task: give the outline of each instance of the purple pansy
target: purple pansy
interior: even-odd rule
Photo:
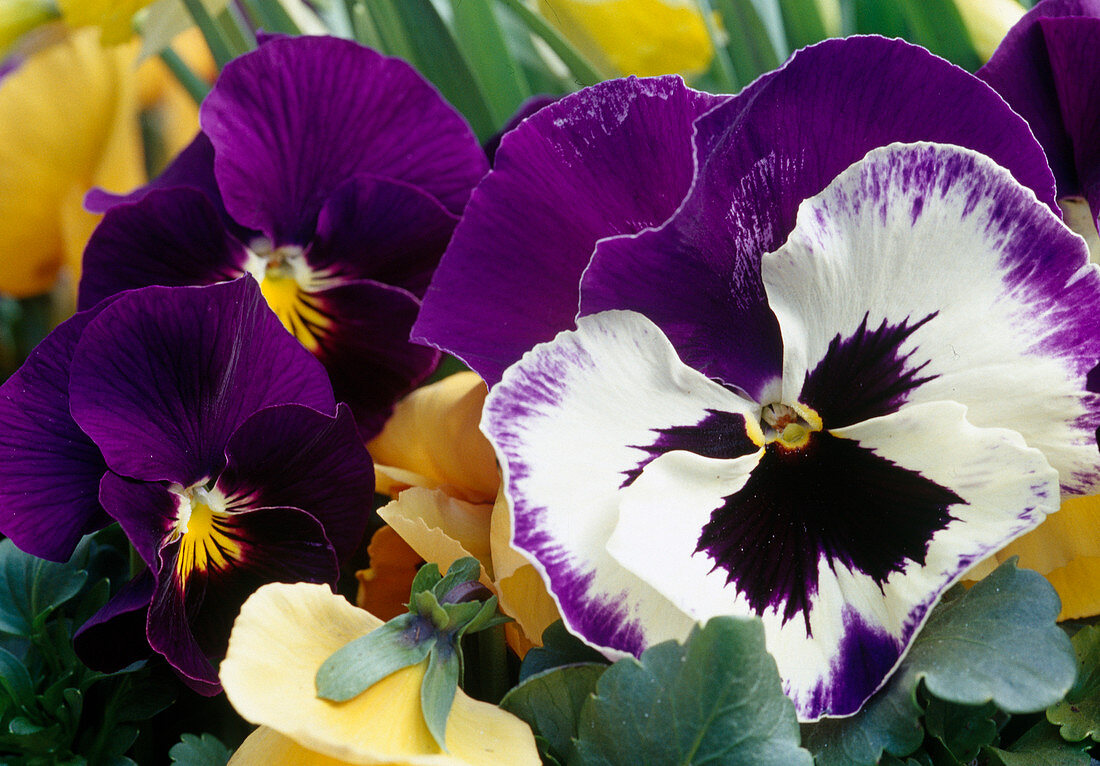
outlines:
[[[365,529],[373,486],[373,468],[348,408],[337,404],[322,366],[277,323],[254,280],[245,278],[206,287],[152,287],[123,293],[73,317],[50,334],[0,390],[0,529],[28,553],[55,560],[68,558],[80,536],[116,519],[149,569],[120,591],[81,631],[77,646],[96,666],[119,667],[132,660],[137,643],[124,629],[145,623],[146,640],[196,689],[210,694],[220,689],[212,659],[221,656],[239,606],[258,585],[273,581],[336,583],[338,563],[353,552]]]
[[[79,306],[84,309],[121,290],[151,285],[205,285],[251,273],[283,324],[326,365],[338,399],[349,403],[366,438],[379,429],[395,399],[421,381],[438,360],[435,351],[408,342],[408,333],[431,275],[474,185],[487,169],[487,160],[466,123],[412,67],[345,40],[321,37],[269,38],[257,50],[228,63],[201,109],[202,132],[165,172],[148,186],[121,198],[95,191],[86,199],[90,208],[108,211],[86,247]]]
[[[977,74],[1003,96],[1010,106],[1027,120],[1045,151],[1057,182],[1059,201],[1068,208],[1067,220],[1076,228],[1073,206],[1075,198],[1088,203],[1081,224],[1087,221],[1092,230],[1085,230],[1086,239],[1095,240],[1097,223],[1100,217],[1100,110],[1100,0],[1044,0],[1027,13],[1009,32],[989,61]]]
[[[785,685],[803,721],[852,714],[887,680],[942,593],[973,564],[1058,510],[1061,492],[1090,492],[1100,483],[1100,464],[1093,433],[1100,420],[1100,397],[1087,391],[1086,378],[1100,357],[1100,277],[1083,244],[1058,218],[1052,174],[1026,124],[983,82],[921,49],[896,40],[851,37],[808,48],[734,98],[695,95],[674,78],[609,81],[544,108],[503,139],[493,170],[476,191],[431,284],[414,334],[462,358],[493,383],[482,426],[498,451],[514,513],[513,541],[542,572],[570,630],[613,657],[686,635],[695,622],[724,614],[760,616]]]

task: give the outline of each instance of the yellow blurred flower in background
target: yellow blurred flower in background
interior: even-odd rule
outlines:
[[[462,372],[420,389],[399,402],[388,424],[367,446],[375,462],[377,491],[396,498],[378,512],[401,540],[397,540],[385,527],[372,539],[372,562],[381,564],[360,574],[359,604],[376,608],[388,597],[408,598],[414,559],[399,549],[402,541],[420,558],[446,570],[457,559],[471,555],[482,563],[482,582],[498,596],[501,611],[517,621],[505,627],[509,643],[521,657],[531,646],[540,644],[542,631],[560,616],[535,568],[510,546],[511,522],[492,448],[478,428],[487,388],[478,376],[470,372]],[[409,577],[405,582],[391,583],[391,577]]]
[[[1010,28],[1024,16],[1025,10],[1016,0],[955,0],[956,7],[970,36],[975,49],[983,62],[988,61],[994,51]]]
[[[493,705],[471,699],[459,688],[445,727],[447,752],[443,754],[426,726],[420,706],[420,691],[427,661],[396,671],[347,702],[334,703],[316,697],[315,676],[322,663],[338,649],[380,626],[382,621],[333,594],[325,585],[276,583],[263,586],[246,601],[235,623],[220,673],[228,700],[245,719],[261,725],[238,749],[229,763],[235,766],[339,766],[343,764],[386,764],[414,766],[537,766],[540,762],[532,732],[524,722]]]
[[[188,143],[198,129],[197,107],[158,59],[137,67],[138,41],[104,48],[94,28],[58,32],[57,38],[15,60],[13,70],[0,79],[0,291],[19,298],[50,292],[60,277],[75,291],[84,244],[100,217],[83,210],[83,195],[95,185],[116,192],[126,192],[148,180],[141,128],[142,110],[152,110],[163,129],[163,157],[170,157]],[[180,42],[190,60],[209,77],[214,74],[202,41],[192,33]]]
[[[101,43],[108,46],[126,42],[132,35],[132,21],[136,12],[153,2],[153,0],[55,0],[66,24],[74,28],[86,26],[97,26],[101,31]]]
[[[569,41],[594,62],[607,70],[642,76],[676,73],[688,75],[701,73],[709,67],[714,52],[701,14],[694,0],[539,0],[539,10]]]

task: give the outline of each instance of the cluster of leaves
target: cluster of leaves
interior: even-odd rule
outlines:
[[[128,756],[144,725],[175,702],[177,685],[160,670],[139,662],[116,673],[104,673],[87,668],[73,650],[73,632],[109,600],[113,583],[124,582],[128,561],[108,539],[116,531],[110,529],[84,540],[67,563],[56,563],[36,558],[18,550],[10,540],[0,541],[0,694],[0,762],[14,766],[119,766],[137,763]],[[186,736],[172,751],[173,762],[193,766],[225,766],[230,752],[215,739],[206,735],[202,738]]]
[[[958,587],[936,608],[894,676],[856,716],[798,726],[792,704],[783,695],[775,663],[765,651],[762,626],[755,620],[716,618],[695,631],[683,646],[672,641],[649,648],[638,660],[626,659],[611,665],[556,625],[546,632],[544,648],[529,652],[521,670],[521,683],[502,700],[502,706],[532,725],[544,762],[555,766],[720,763],[729,765],[814,764],[821,766],[1030,766],[1091,764],[1090,750],[1100,739],[1100,628],[1085,628],[1071,639],[1055,622],[1059,602],[1051,587],[1039,575],[1008,562],[968,591]]]

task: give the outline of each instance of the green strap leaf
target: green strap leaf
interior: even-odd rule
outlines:
[[[969,33],[953,0],[900,0],[899,4],[905,15],[911,31],[908,39],[925,47],[931,51],[972,72],[981,66],[981,60],[973,45]]]
[[[765,73],[779,67],[779,60],[766,28],[751,0],[712,0],[714,7],[722,17],[728,41],[725,47],[732,63],[739,84],[743,86]]]
[[[788,42],[792,49],[796,49],[819,42],[829,36],[818,5],[816,0],[779,0],[779,3]]]
[[[799,732],[793,703],[784,695],[774,660],[765,650],[763,625],[757,620],[721,617],[710,620],[703,629],[695,629],[684,646],[672,641],[648,648],[637,661],[629,657],[610,666],[598,680],[596,697],[590,697],[581,710],[576,749],[580,763],[604,766],[620,766],[720,763],[726,766],[810,766],[811,755],[799,747]]]
[[[512,55],[494,10],[494,0],[450,0],[456,43],[468,62],[475,78],[486,98],[494,125],[504,125],[531,93],[522,69]]]
[[[430,655],[428,667],[421,685],[421,709],[428,728],[439,747],[446,751],[445,736],[447,721],[457,688],[461,667],[460,659],[450,646],[438,643]]]
[[[916,700],[917,685],[923,680],[929,692],[940,699],[962,705],[978,705],[991,702],[1006,713],[1034,713],[1059,701],[1074,682],[1075,664],[1069,640],[1055,622],[1061,604],[1052,586],[1037,572],[1017,569],[1013,558],[962,595],[936,607],[891,681],[854,716],[844,719],[830,719],[804,727],[803,743],[813,752],[818,766],[874,766],[884,751],[901,758],[915,751],[922,741],[921,709]]]
[[[533,34],[542,39],[561,60],[571,72],[578,88],[595,84],[613,77],[613,74],[603,72],[584,56],[544,19],[525,5],[523,0],[500,0]]]
[[[345,701],[358,695],[377,682],[396,671],[421,662],[436,644],[436,633],[429,628],[420,631],[422,619],[419,615],[403,614],[360,638],[346,644],[327,659],[318,670],[315,681],[319,698],[335,701]]]
[[[508,692],[501,701],[500,706],[528,723],[536,736],[536,742],[541,744],[540,755],[564,764],[571,756],[572,742],[576,735],[581,710],[588,697],[596,692],[597,681],[609,666],[597,663],[587,663],[556,668],[533,675]]]

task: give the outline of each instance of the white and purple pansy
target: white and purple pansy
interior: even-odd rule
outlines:
[[[463,118],[409,65],[345,40],[325,37],[273,37],[227,65],[200,110],[202,132],[163,174],[147,186],[121,198],[95,190],[86,198],[89,208],[107,213],[86,247],[79,299],[82,310],[122,290],[146,286],[209,284],[249,274],[261,283],[264,297],[289,331],[324,363],[339,399],[350,405],[366,438],[379,430],[395,399],[423,380],[439,358],[435,351],[408,342],[408,333],[431,275],[474,185],[487,170],[487,159]]]
[[[1087,247],[1058,218],[1052,174],[1027,126],[987,85],[919,48],[882,38],[852,38],[807,48],[736,97],[703,102],[674,79],[610,81],[545,108],[503,139],[493,170],[477,190],[430,288],[413,334],[457,354],[493,383],[482,425],[501,459],[514,516],[513,542],[542,572],[570,630],[611,655],[635,654],[716,615],[757,615],[801,720],[853,714],[889,677],[942,593],[972,565],[1057,511],[1062,494],[1094,491],[1100,481],[1100,397],[1088,390],[1089,374],[1100,360],[1100,272],[1087,262]],[[532,199],[530,174],[540,175],[549,206]],[[564,235],[547,242],[556,215]]]
[[[1042,0],[1009,31],[989,62],[976,73],[1003,96],[1010,106],[1027,120],[1045,151],[1057,182],[1059,202],[1066,208],[1068,223],[1085,236],[1093,248],[1098,248],[1096,225],[1100,217],[1100,108],[1100,0]]]
[[[209,695],[220,690],[214,661],[224,653],[233,620],[247,596],[266,581],[336,583],[340,563],[354,551],[365,530],[373,489],[373,467],[347,406],[337,405],[323,367],[283,328],[266,306],[255,281],[246,278],[206,287],[151,287],[125,292],[71,318],[47,337],[0,391],[0,530],[29,554],[65,561],[81,536],[116,520],[147,566],[77,633],[77,650],[93,668],[120,669],[151,649],[162,654],[192,688]]]

